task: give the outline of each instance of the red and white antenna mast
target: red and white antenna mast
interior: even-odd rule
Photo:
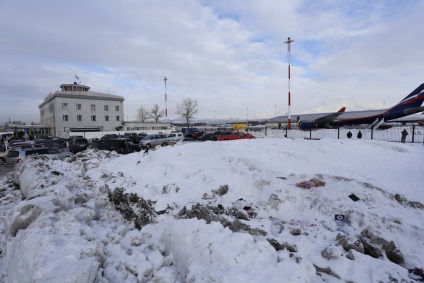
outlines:
[[[167,98],[166,85],[166,81],[168,80],[165,76],[164,80],[165,86],[165,113],[167,119]]]
[[[293,41],[294,43],[294,40],[291,40],[289,36],[288,39],[286,42],[283,43],[287,44],[288,48],[287,56],[288,60],[288,124],[287,126],[289,131],[291,128],[291,114],[290,110],[291,102],[290,81],[290,46]]]

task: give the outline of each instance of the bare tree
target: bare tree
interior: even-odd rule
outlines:
[[[194,117],[194,115],[198,113],[197,104],[197,100],[192,100],[191,98],[187,98],[183,100],[181,104],[177,105],[177,109],[176,114],[177,114],[186,120],[187,126],[188,128],[190,123],[190,122]]]
[[[147,108],[143,106],[142,106],[138,108],[137,113],[137,117],[136,117],[139,121],[144,122],[145,122],[150,119],[150,114]]]
[[[155,104],[153,108],[150,111],[150,116],[155,122],[159,122],[160,118],[165,116],[165,112],[164,110],[160,110],[158,104]]]

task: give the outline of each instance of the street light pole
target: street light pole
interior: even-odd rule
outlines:
[[[165,76],[164,80],[165,84],[165,113],[167,119],[167,98],[166,85],[166,81],[168,80]]]
[[[294,40],[291,40],[289,36],[288,39],[286,42],[283,43],[287,44],[288,48],[287,54],[288,62],[288,130],[292,129],[291,128],[291,114],[290,110],[291,102],[290,81],[290,46],[293,41],[294,43]]]

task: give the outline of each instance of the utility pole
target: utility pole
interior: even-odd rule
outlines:
[[[168,80],[165,76],[164,80],[165,86],[165,113],[167,119],[167,98],[166,85],[166,81]]]
[[[248,134],[249,132],[249,111],[247,106],[247,125],[246,130]]]
[[[291,114],[290,110],[291,102],[290,81],[290,46],[293,41],[294,43],[294,40],[291,40],[289,36],[288,39],[286,42],[283,43],[287,44],[288,48],[287,54],[288,62],[288,130],[292,129],[291,128]]]

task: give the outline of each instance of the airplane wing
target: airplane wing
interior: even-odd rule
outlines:
[[[315,123],[320,124],[326,123],[334,121],[334,119],[338,117],[345,112],[346,107],[342,107],[340,110],[334,113],[332,113],[314,120]]]
[[[334,119],[343,114],[346,108],[344,107],[337,112],[329,113],[321,113],[305,114],[293,115],[291,116],[295,119],[292,120],[296,123],[317,123],[322,124],[334,121]],[[288,116],[279,116],[273,118],[269,120],[269,122],[280,123],[287,123],[288,119]]]

